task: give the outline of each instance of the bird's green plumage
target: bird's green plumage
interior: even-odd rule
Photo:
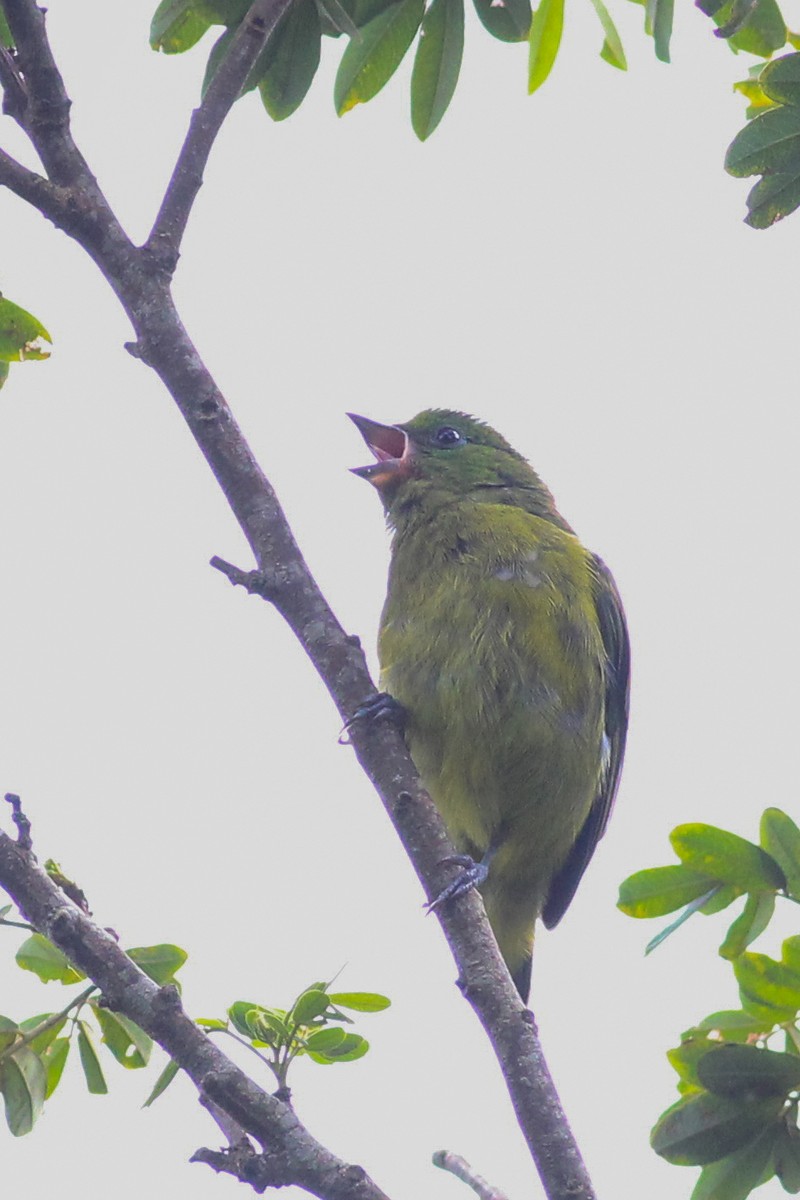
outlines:
[[[566,909],[605,824],[617,785],[627,718],[628,651],[623,612],[610,573],[578,540],[555,508],[551,495],[528,463],[489,427],[460,413],[434,409],[400,427],[408,452],[399,457],[389,439],[372,470],[394,532],[388,590],[378,639],[382,687],[405,707],[410,752],[458,850],[489,862],[489,875],[481,890],[498,943],[521,992],[526,996],[535,921],[540,915],[552,926]],[[375,448],[381,427],[361,421],[364,438]]]

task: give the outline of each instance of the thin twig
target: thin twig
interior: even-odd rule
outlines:
[[[60,1012],[53,1014],[5,1048],[0,1054],[0,1063],[5,1058],[13,1055],[21,1048],[29,1044],[67,1017],[73,1009],[78,1009],[83,1006],[92,994],[98,990],[94,983],[73,999]]]
[[[434,1153],[431,1159],[434,1165],[452,1174],[470,1187],[476,1193],[480,1200],[508,1200],[507,1194],[492,1186],[470,1166],[466,1159],[449,1151],[442,1150]]]
[[[22,809],[20,796],[8,792],[4,798],[10,805],[12,809],[12,819],[17,829],[17,843],[22,850],[30,851],[32,847],[31,830],[31,823]]]
[[[210,153],[222,124],[241,91],[243,84],[280,19],[290,6],[291,0],[256,0],[237,29],[223,58],[216,70],[201,104],[192,115],[189,128],[158,214],[144,248],[150,253],[166,273],[171,274],[177,264],[180,247],[192,207],[203,181],[203,176]]]

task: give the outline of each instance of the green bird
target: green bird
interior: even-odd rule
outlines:
[[[429,409],[405,424],[388,426],[349,413],[377,461],[353,471],[378,489],[393,536],[387,595],[378,634],[382,689],[404,709],[406,739],[413,759],[459,853],[460,875],[439,900],[477,884],[501,951],[523,1000],[528,998],[535,922],[555,927],[569,905],[608,820],[620,778],[628,720],[629,645],[623,608],[612,576],[599,557],[585,549],[556,508],[550,492],[526,460],[489,426],[461,412]]]

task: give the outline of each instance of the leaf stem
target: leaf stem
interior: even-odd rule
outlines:
[[[13,1056],[21,1047],[26,1046],[61,1021],[67,1018],[73,1009],[80,1009],[94,992],[99,990],[96,985],[92,984],[76,997],[58,1013],[52,1014],[38,1025],[26,1033],[22,1037],[0,1052],[0,1062],[7,1057]]]

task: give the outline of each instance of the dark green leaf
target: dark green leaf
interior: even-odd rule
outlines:
[[[504,4],[493,3],[493,0],[474,0],[474,6],[480,20],[489,33],[499,40],[511,43],[525,41],[529,33],[532,16],[530,0],[504,0]]]
[[[357,105],[373,98],[389,80],[399,65],[418,30],[424,13],[424,0],[401,0],[363,26],[361,42],[351,41],[345,50],[337,74],[334,91],[336,111],[341,116]]]
[[[786,879],[787,892],[800,901],[800,830],[789,816],[777,808],[767,808],[761,817],[760,838],[763,849],[772,856],[781,868]],[[774,61],[765,67],[759,79],[759,84],[771,99],[783,103],[800,104],[800,54],[794,54]],[[773,94],[772,79],[775,83]]]
[[[152,1040],[141,1028],[124,1016],[97,1005],[91,1005],[102,1031],[102,1040],[119,1063],[129,1069],[137,1069],[146,1066],[152,1053]]]
[[[758,1185],[772,1177],[773,1171],[771,1167],[774,1151],[780,1135],[781,1125],[776,1122],[739,1150],[704,1168],[692,1193],[691,1200],[745,1200]]]
[[[41,1055],[41,1060],[46,1072],[46,1084],[45,1099],[49,1098],[55,1090],[59,1083],[66,1063],[70,1047],[70,1039],[58,1037],[54,1040]]]
[[[678,909],[710,891],[715,885],[715,881],[707,875],[696,872],[680,864],[642,870],[628,877],[621,883],[617,904],[621,911],[635,918],[647,918],[665,915]]]
[[[611,65],[623,70],[627,70],[627,62],[620,36],[608,10],[602,0],[591,0],[600,21],[605,37],[600,53],[601,57]]]
[[[677,1165],[701,1165],[712,1162],[740,1149],[774,1123],[782,1106],[782,1099],[775,1098],[744,1104],[707,1093],[697,1093],[682,1099],[664,1113],[653,1128],[650,1139],[652,1147],[660,1156]]]
[[[0,1063],[0,1088],[3,1092],[6,1118],[9,1129],[14,1136],[21,1136],[30,1132],[41,1111],[44,1102],[47,1082],[45,1069],[39,1057],[27,1047],[22,1047]]]
[[[298,998],[288,1016],[289,1021],[298,1025],[308,1025],[317,1017],[322,1015],[329,1006],[329,997],[324,991],[309,989],[303,993]]]
[[[152,18],[150,32],[151,49],[169,54],[181,53],[189,49],[198,42],[213,22],[211,16],[205,16],[196,0],[162,0]]]
[[[16,961],[20,968],[34,972],[43,982],[58,981],[66,985],[75,983],[87,977],[73,967],[63,953],[47,939],[38,933],[34,933],[22,944],[16,955]]]
[[[761,229],[768,228],[776,222],[797,209],[800,204],[800,157],[791,170],[768,174],[753,187],[747,197],[748,214],[744,221],[753,228]],[[800,109],[795,110],[800,114]]]
[[[38,319],[28,312],[0,295],[0,360],[7,362],[47,359],[50,353],[41,346],[41,340],[52,342],[50,335]]]
[[[759,1011],[766,1009],[774,1012],[774,1022],[793,1019],[800,1008],[800,974],[765,955],[746,951],[733,964],[744,1007],[749,1011],[754,1011],[753,1006]]]
[[[158,1077],[151,1091],[142,1107],[149,1107],[164,1092],[180,1070],[179,1064],[175,1060],[170,1059]]]
[[[697,1036],[690,1034],[683,1037],[680,1045],[667,1051],[667,1059],[678,1075],[682,1083],[687,1086],[680,1089],[684,1092],[689,1090],[700,1091],[703,1086],[700,1081],[697,1071],[697,1067],[700,1060],[719,1044],[704,1034]]]
[[[750,1099],[772,1095],[784,1097],[789,1091],[800,1086],[800,1057],[765,1049],[752,1045],[730,1043],[715,1047],[698,1062],[697,1073],[701,1083],[709,1091],[724,1097]]]
[[[361,1012],[376,1012],[384,1010],[391,1005],[391,1000],[385,996],[377,993],[359,992],[350,992],[348,993],[337,993],[329,995],[330,1001],[340,1007]]]
[[[747,897],[743,911],[731,925],[719,950],[721,956],[728,959],[734,959],[740,954],[762,933],[769,923],[773,914],[775,905],[775,892],[750,892]]]
[[[433,0],[423,20],[411,79],[411,112],[412,126],[418,138],[424,141],[437,126],[450,103],[456,86],[462,61],[464,38],[464,0]]]
[[[294,112],[305,97],[312,82],[320,61],[321,29],[319,13],[314,0],[294,0],[268,43],[264,58],[265,68],[259,79],[258,86],[263,104],[274,121],[283,120]]]
[[[749,119],[775,106],[773,102],[762,89],[758,78],[750,78],[733,83],[734,90],[744,96],[748,102],[745,115]],[[759,70],[764,69],[759,64]]]
[[[681,861],[694,870],[708,875],[717,880],[735,885],[747,891],[775,890],[784,887],[785,880],[777,863],[759,847],[731,832],[709,825],[697,823],[678,826],[670,836],[671,843]],[[765,114],[759,121],[767,119],[771,114]]]
[[[774,1149],[774,1160],[776,1173],[786,1191],[793,1194],[800,1192],[800,1132],[797,1128],[796,1124],[788,1125],[784,1123],[781,1128]]]
[[[34,1053],[41,1055],[56,1038],[66,1023],[66,1017],[61,1017],[57,1022],[27,1043]],[[20,1028],[26,1036],[41,1025],[48,1021],[55,1014],[41,1014],[35,1017],[29,1018],[20,1023]]]
[[[88,1090],[92,1094],[106,1094],[108,1089],[89,1026],[84,1022],[78,1021],[78,1046],[80,1058]]]
[[[559,50],[563,30],[564,0],[541,0],[532,17],[528,40],[529,50],[528,93],[532,94],[545,82],[551,71]]]
[[[159,944],[153,946],[133,948],[126,950],[127,954],[148,977],[161,986],[169,984],[177,984],[174,978],[175,972],[183,966],[188,957],[187,953],[179,947],[171,944]]]
[[[7,21],[0,5],[0,45],[10,48],[14,45],[13,39]]]
[[[795,169],[800,159],[800,106],[786,105],[769,110],[756,117],[735,137],[726,154],[725,168],[730,174],[739,177],[760,173]]]

